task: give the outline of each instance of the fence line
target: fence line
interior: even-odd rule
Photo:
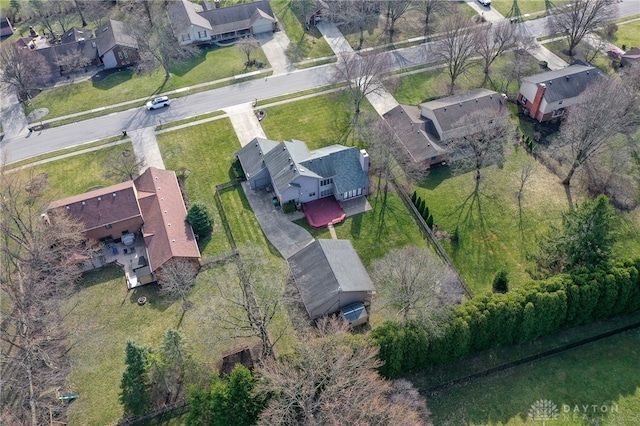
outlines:
[[[236,181],[231,181],[216,186],[215,195],[215,199],[219,212],[223,227],[224,228],[232,250],[237,250],[237,245],[227,218],[226,212],[223,205],[220,194],[220,191],[236,186],[239,183]]]
[[[158,409],[152,411],[142,416],[136,417],[131,417],[121,420],[117,424],[117,426],[124,426],[133,425],[144,421],[149,420],[159,415],[165,414],[172,411],[180,410],[184,410],[188,405],[188,401],[185,399],[183,399],[164,406]]]
[[[418,224],[420,229],[430,242],[443,261],[452,269],[460,283],[466,295],[469,299],[475,295],[464,278],[459,272],[446,252],[422,216],[418,211],[411,199],[401,186],[396,180],[394,176],[390,174],[390,180],[396,190]]]

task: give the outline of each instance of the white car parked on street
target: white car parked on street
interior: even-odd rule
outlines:
[[[148,102],[147,102],[146,106],[147,110],[153,110],[164,107],[168,107],[170,104],[170,99],[166,96],[162,96],[154,99]]]
[[[478,0],[479,3],[484,6],[490,6],[491,4],[491,0]]]

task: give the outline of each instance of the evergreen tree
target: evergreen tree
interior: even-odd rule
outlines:
[[[417,194],[415,190],[412,194],[411,199],[412,202],[415,206],[417,198]]]
[[[429,215],[426,220],[427,226],[430,228],[428,229],[433,229],[434,220],[432,215]]]
[[[121,392],[119,398],[120,403],[124,406],[125,414],[137,416],[144,414],[149,409],[149,398],[148,359],[151,352],[150,348],[140,345],[133,341],[129,340],[126,345],[125,354],[125,360],[126,368],[121,381]]]
[[[508,274],[506,270],[501,270],[496,273],[493,281],[492,286],[494,292],[505,293],[508,291],[509,281]]]
[[[201,237],[205,237],[211,234],[213,228],[213,224],[206,206],[199,204],[193,204],[189,210],[186,218],[187,222],[192,226],[194,232]]]

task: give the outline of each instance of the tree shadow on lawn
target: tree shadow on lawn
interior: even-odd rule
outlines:
[[[138,304],[138,300],[142,297],[146,297],[146,303],[140,306],[141,309],[147,308],[151,308],[158,311],[163,312],[175,303],[182,304],[182,299],[170,301],[160,296],[160,286],[156,283],[152,283],[135,288],[129,291],[121,303],[124,305],[128,300],[130,304]]]
[[[182,77],[189,72],[194,68],[202,63],[206,61],[206,56],[208,52],[213,51],[219,49],[218,47],[214,47],[204,46],[205,47],[200,47],[198,52],[194,55],[190,57],[171,66],[170,69],[171,74]]]
[[[95,89],[101,90],[108,91],[121,84],[132,79],[134,74],[130,71],[121,69],[110,73],[109,70],[106,71],[104,70],[97,74],[92,79],[92,84]],[[109,75],[105,77],[101,76],[105,73],[108,73]]]
[[[423,181],[419,183],[419,187],[431,190],[435,190],[441,183],[453,176],[449,167],[445,166],[436,166],[429,170],[428,174]]]

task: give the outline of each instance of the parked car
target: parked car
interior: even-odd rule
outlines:
[[[147,110],[153,110],[164,107],[168,107],[170,104],[170,99],[166,96],[162,96],[154,99],[148,102],[147,102],[146,106]]]
[[[608,50],[607,53],[608,57],[612,59],[619,60],[621,60],[622,56],[623,56],[624,52],[619,49],[615,48],[614,49]]]
[[[479,3],[484,6],[490,6],[491,4],[491,0],[478,0]]]

